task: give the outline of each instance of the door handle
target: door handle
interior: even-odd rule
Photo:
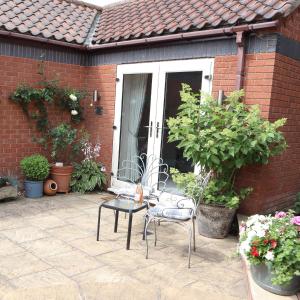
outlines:
[[[150,137],[152,137],[152,133],[153,123],[151,120],[150,125],[151,126],[144,126],[144,128],[148,128],[150,131]]]
[[[159,126],[159,122],[157,122],[156,127],[156,138],[158,138],[159,134],[159,129],[161,129]]]

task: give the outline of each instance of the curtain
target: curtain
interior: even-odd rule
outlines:
[[[124,168],[120,175],[131,181],[135,181],[138,179],[137,166],[139,162],[136,157],[139,155],[138,146],[138,134],[142,117],[143,108],[145,103],[146,90],[147,84],[148,74],[132,74],[128,75],[124,75],[122,109],[121,136],[120,142],[119,163],[119,169]],[[132,161],[131,167],[129,164],[122,166],[122,162],[126,160]]]

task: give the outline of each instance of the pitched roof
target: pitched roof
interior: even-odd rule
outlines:
[[[95,17],[98,11],[95,6],[90,6],[78,1],[50,0],[0,0],[0,29],[10,31],[61,41],[65,41],[70,43],[83,44],[87,37]]]
[[[300,3],[299,0],[290,0],[286,1],[280,0],[133,0],[109,7],[103,9],[98,26],[96,30],[93,42],[98,44],[160,35],[214,28],[230,26],[248,23],[254,23],[276,19],[287,14]]]
[[[0,0],[0,31],[20,33],[26,35],[35,36],[57,41],[61,41],[77,45],[87,44],[91,39],[94,44],[103,44],[111,42],[176,33],[232,26],[242,24],[263,22],[277,19],[290,13],[300,4],[300,0],[131,0],[102,8],[76,0]]]

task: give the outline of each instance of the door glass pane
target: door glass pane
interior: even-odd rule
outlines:
[[[178,107],[181,103],[180,92],[183,83],[189,84],[194,91],[198,91],[201,90],[202,76],[202,71],[196,72],[186,72],[166,73],[165,99],[164,104],[163,127],[162,132],[161,155],[162,158],[165,163],[168,164],[169,168],[175,168],[182,172],[193,172],[194,170],[192,164],[183,157],[183,151],[176,147],[177,143],[168,143],[168,130],[167,126],[166,121],[169,117],[175,117],[177,112]],[[166,187],[166,191],[172,193],[177,194],[181,194],[178,190],[170,177],[169,178]],[[160,188],[164,188],[163,187],[160,183]],[[164,180],[161,177],[160,180]]]
[[[121,117],[121,125],[118,169],[123,169],[118,175],[118,179],[132,182],[136,182],[140,180],[138,169],[138,166],[144,165],[136,158],[143,153],[147,153],[148,141],[148,131],[151,97],[152,74],[125,74],[123,80],[122,112]]]

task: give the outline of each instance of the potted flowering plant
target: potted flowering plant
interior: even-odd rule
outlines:
[[[87,138],[87,134],[83,131],[72,128],[70,124],[62,123],[55,127],[49,131],[47,139],[48,141],[48,145],[51,149],[51,156],[55,163],[51,167],[51,172],[50,170],[51,177],[57,184],[57,192],[69,192],[70,186],[71,175],[73,171],[73,166],[72,164],[80,154],[80,150]]]
[[[250,217],[246,223],[242,223],[240,229],[240,237],[239,250],[241,254],[245,256],[250,265],[251,273],[255,282],[263,288],[273,293],[281,295],[292,295],[296,293],[300,290],[300,240],[299,236],[300,222],[300,217],[295,215],[291,212],[278,212],[273,216],[255,215]]]
[[[96,160],[100,155],[100,151],[101,147],[99,143],[97,143],[94,145],[90,142],[86,141],[82,146],[81,150],[84,156],[84,158],[81,162],[74,165],[74,171],[72,175],[71,187],[74,192],[78,192],[82,193],[94,191],[96,189],[102,190],[102,185],[106,183],[105,168],[102,164],[97,162]]]

